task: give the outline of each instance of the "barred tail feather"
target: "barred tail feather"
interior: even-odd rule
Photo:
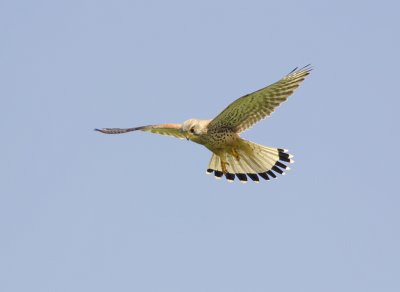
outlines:
[[[237,177],[240,181],[244,183],[248,181],[248,178],[257,183],[259,182],[260,177],[266,180],[277,177],[277,174],[284,175],[286,170],[291,169],[285,164],[293,163],[292,155],[288,153],[286,149],[269,147],[261,145],[248,141],[242,139],[235,150],[240,158],[238,159],[230,153],[228,152],[223,153],[221,157],[215,154],[212,155],[207,171],[208,174],[214,173],[215,177],[218,179],[225,175],[226,179],[231,182]],[[227,163],[227,173],[224,174],[221,167],[221,159]]]

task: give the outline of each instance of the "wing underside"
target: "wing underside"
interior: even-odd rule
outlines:
[[[109,128],[95,129],[95,130],[105,134],[121,134],[130,132],[135,131],[142,131],[149,132],[157,134],[172,136],[177,138],[184,139],[185,137],[182,132],[181,129],[181,125],[179,124],[162,124],[158,125],[151,125],[138,127],[128,128]]]
[[[276,83],[254,92],[241,97],[233,102],[229,106],[210,122],[208,126],[209,129],[227,127],[232,129],[236,132],[239,133],[249,128],[257,122],[271,115],[278,106],[287,99],[302,82],[312,69],[309,64],[301,69],[295,69]]]

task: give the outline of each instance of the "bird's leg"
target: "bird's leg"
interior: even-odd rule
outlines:
[[[230,164],[226,162],[221,159],[221,167],[222,171],[224,174],[228,173],[227,169],[227,165],[228,165]]]
[[[232,148],[231,153],[233,157],[234,155],[234,157],[238,162],[240,159],[240,158],[239,154],[235,148]]]

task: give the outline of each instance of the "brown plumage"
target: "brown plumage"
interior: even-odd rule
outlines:
[[[295,69],[280,80],[269,86],[241,97],[236,100],[212,120],[200,120],[190,119],[181,124],[168,124],[152,125],[125,129],[113,128],[95,129],[106,134],[120,134],[138,130],[181,138],[185,138],[202,145],[209,149],[213,154],[206,173],[214,173],[215,177],[219,178],[225,175],[228,181],[233,181],[236,177],[242,182],[246,182],[248,178],[256,182],[261,178],[268,180],[276,177],[276,174],[285,174],[285,170],[289,169],[285,163],[293,163],[292,157],[285,149],[263,146],[243,139],[238,135],[249,128],[257,122],[267,117],[298,88],[302,82],[312,69],[309,65],[299,69]]]

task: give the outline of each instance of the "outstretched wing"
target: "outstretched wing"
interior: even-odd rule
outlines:
[[[149,132],[157,134],[173,136],[182,139],[186,138],[185,137],[181,131],[181,124],[161,124],[159,125],[151,125],[132,128],[127,128],[123,129],[119,128],[111,128],[95,129],[95,131],[98,131],[102,133],[109,134],[120,134],[139,130],[142,131]]]
[[[232,103],[208,124],[208,129],[229,128],[239,133],[249,128],[258,121],[267,117],[283,102],[287,100],[287,99],[302,82],[312,69],[309,64],[308,65],[300,69],[295,68],[294,70],[277,82],[271,85],[259,90],[241,97]]]

